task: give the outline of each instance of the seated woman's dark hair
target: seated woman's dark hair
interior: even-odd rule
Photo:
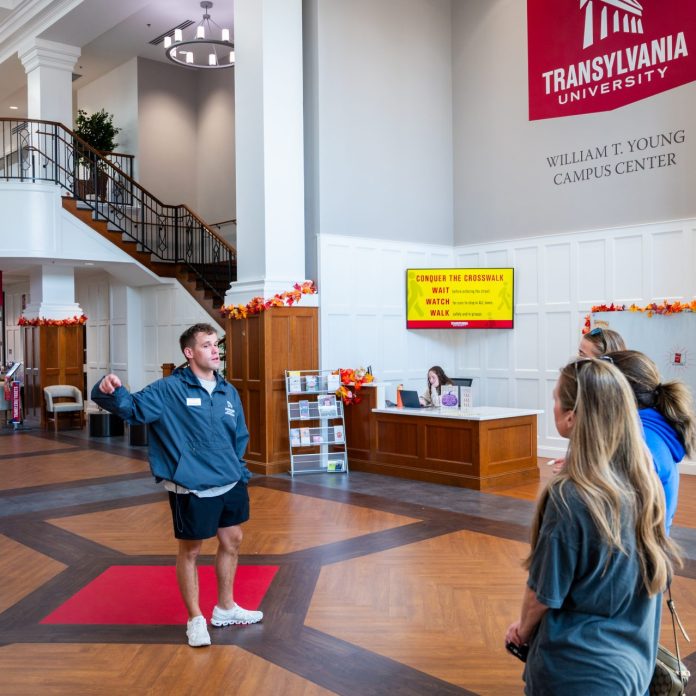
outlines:
[[[442,367],[438,366],[432,366],[428,371],[426,379],[428,390],[431,386],[429,380],[429,374],[432,372],[437,376],[438,380],[437,393],[440,394],[442,386],[452,384],[451,380],[445,373]]]

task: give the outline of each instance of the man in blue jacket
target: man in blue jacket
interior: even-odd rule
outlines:
[[[219,544],[215,563],[219,597],[210,622],[215,626],[258,623],[263,618],[262,612],[245,610],[233,602],[233,587],[242,535],[241,524],[249,519],[249,502],[247,482],[251,475],[243,459],[249,437],[238,392],[217,373],[220,363],[217,332],[210,324],[195,324],[180,336],[180,346],[189,366],[176,369],[171,376],[158,380],[135,394],[128,393],[115,373],[105,376],[92,390],[91,398],[100,406],[129,422],[149,424],[149,460],[152,473],[168,490],[175,536],[179,541],[176,569],[179,588],[188,612],[187,636],[190,647],[210,645],[211,641],[199,604],[198,577],[196,564],[203,540],[217,536]]]

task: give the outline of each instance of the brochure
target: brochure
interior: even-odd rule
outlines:
[[[310,418],[309,400],[301,400],[298,402],[299,410],[299,418],[303,420],[311,419]]]
[[[461,408],[473,408],[474,404],[473,395],[473,387],[461,387]]]
[[[327,377],[327,391],[335,392],[339,389],[340,385],[340,378],[339,374],[329,374]]]
[[[311,445],[310,432],[309,428],[305,427],[300,429],[300,441],[302,446],[306,446]]]
[[[337,411],[336,398],[334,394],[321,395],[317,400],[319,416],[323,418],[334,418],[338,416]]]
[[[334,426],[333,430],[334,436],[334,444],[342,444],[345,442],[344,435],[344,430],[343,426]]]
[[[300,371],[288,371],[288,393],[297,393],[302,392]]]
[[[297,447],[301,446],[300,433],[300,428],[290,428],[290,447]]]
[[[338,472],[343,471],[344,464],[343,459],[331,459],[328,461],[327,470],[329,472]]]
[[[314,391],[318,391],[318,377],[315,375],[305,375],[305,390],[309,392]]]

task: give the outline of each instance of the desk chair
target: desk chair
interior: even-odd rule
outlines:
[[[59,418],[61,414],[68,414],[71,421],[76,417],[79,423],[79,428],[84,428],[85,423],[84,406],[82,392],[76,387],[69,385],[55,385],[44,388],[45,405],[46,413],[46,426],[49,421],[53,421],[54,431],[58,432]]]

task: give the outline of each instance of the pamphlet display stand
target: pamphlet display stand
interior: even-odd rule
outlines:
[[[306,370],[306,371],[285,371],[289,439],[290,447],[291,475],[302,473],[344,473],[348,471],[343,403],[335,394],[340,385],[340,377],[337,371],[328,371]]]

